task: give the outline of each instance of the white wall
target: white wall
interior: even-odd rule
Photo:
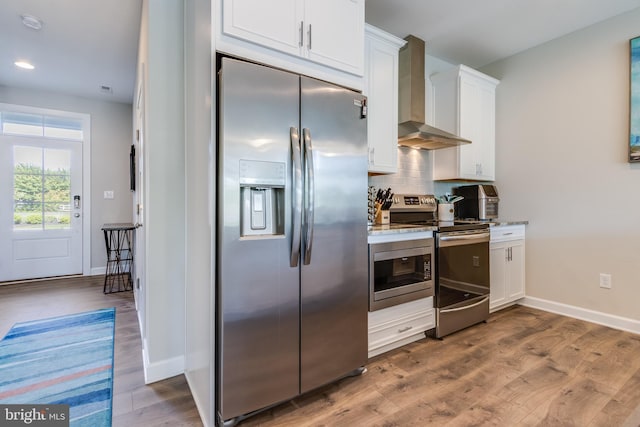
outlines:
[[[145,192],[144,223],[146,237],[145,250],[146,282],[142,290],[144,300],[143,327],[143,350],[145,378],[148,383],[183,373],[184,369],[185,296],[185,177],[184,108],[184,8],[183,1],[158,2],[144,0],[143,6],[138,68],[146,70],[137,77],[144,80],[145,94],[145,148],[143,153],[145,165]]]
[[[211,2],[207,0],[187,0],[185,4],[185,92],[186,179],[186,221],[185,264],[186,268],[185,291],[186,314],[185,321],[185,374],[204,425],[213,425],[213,354],[214,334],[213,325],[212,248],[215,242],[212,228],[213,214],[209,201],[213,198],[215,141],[212,135],[212,57]]]
[[[0,86],[0,102],[88,114],[91,116],[91,258],[91,269],[102,275],[106,264],[106,252],[103,234],[101,228],[104,223],[123,222],[131,222],[132,201],[129,186],[129,152],[132,141],[132,109],[130,104],[102,101],[45,91]],[[103,197],[105,190],[114,190],[114,199],[107,200]]]
[[[640,264],[640,190],[640,165],[627,163],[629,120],[629,39],[639,35],[640,9],[627,13],[486,67],[481,70],[501,80],[497,93],[496,175],[500,198],[501,217],[528,219],[526,262],[526,295],[640,321],[640,276],[637,269]],[[599,273],[612,274],[613,289],[609,290],[599,288]]]

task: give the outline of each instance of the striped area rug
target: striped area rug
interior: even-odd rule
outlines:
[[[100,310],[15,324],[0,343],[0,404],[69,404],[70,426],[111,426],[115,308]]]

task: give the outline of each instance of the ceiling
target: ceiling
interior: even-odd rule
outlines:
[[[110,101],[131,103],[134,89],[139,29],[142,0],[1,0],[0,5],[0,86],[21,87],[46,90]],[[426,41],[428,54],[452,63],[462,63],[477,68],[640,6],[639,0],[366,0],[366,21],[400,37],[412,34]],[[23,14],[33,15],[43,21],[42,29],[38,31],[25,27],[20,19]],[[36,68],[29,71],[19,69],[12,64],[19,59],[31,61]],[[102,85],[111,88],[110,92],[101,90]]]
[[[131,103],[134,90],[142,0],[0,0],[0,86],[21,87],[53,91],[109,101]],[[22,25],[22,14],[33,15],[42,21],[42,29],[37,31]],[[36,67],[32,70],[22,70],[13,65],[16,60],[27,60]],[[101,86],[111,87],[111,92],[101,92]]]
[[[366,22],[402,38],[410,33],[426,41],[426,53],[454,64],[464,64],[474,68],[478,68],[628,11],[640,6],[640,0],[451,0],[366,0]]]

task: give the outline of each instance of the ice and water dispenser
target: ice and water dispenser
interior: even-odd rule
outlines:
[[[246,160],[240,160],[239,179],[241,202],[241,237],[260,236],[284,236],[284,214],[286,171],[286,163]]]

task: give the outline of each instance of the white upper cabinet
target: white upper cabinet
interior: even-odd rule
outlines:
[[[310,60],[362,76],[364,71],[364,0],[305,0],[304,2],[305,17],[304,21],[306,54]]]
[[[301,31],[299,26],[303,18],[303,4],[298,0],[271,0],[267,1],[249,0],[223,0],[223,31],[227,34],[261,45],[294,55],[299,55],[301,50]]]
[[[365,30],[365,72],[364,93],[367,97],[368,107],[368,124],[369,172],[378,173],[397,173],[397,156],[398,150],[397,143],[398,121],[398,54],[405,41],[367,24]]]
[[[271,49],[308,60],[359,76],[363,76],[364,66],[364,0],[229,0],[222,0],[222,33]]]
[[[431,108],[434,113],[434,126],[453,133],[471,141],[473,143],[450,148],[433,151],[433,180],[460,180],[495,181],[495,91],[499,81],[463,65],[459,65],[451,70],[431,76],[433,91]]]

